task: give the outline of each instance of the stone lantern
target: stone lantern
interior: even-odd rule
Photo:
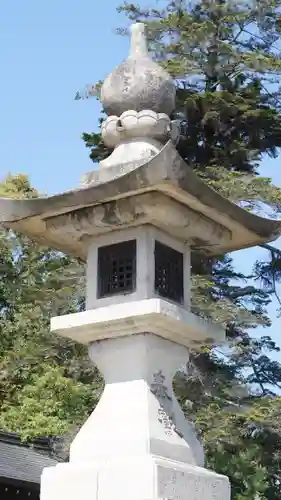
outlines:
[[[194,315],[190,309],[190,250],[196,250],[212,256],[274,240],[281,232],[280,223],[255,216],[225,199],[202,182],[178,154],[175,145],[179,131],[169,117],[175,107],[175,87],[169,75],[149,58],[143,24],[134,24],[132,28],[132,43],[130,56],[104,82],[101,93],[101,101],[108,115],[102,127],[103,141],[114,151],[107,159],[102,161],[97,169],[86,175],[80,188],[54,196],[29,200],[0,199],[0,218],[2,225],[28,236],[35,241],[84,260],[87,264],[86,311],[52,318],[51,331],[89,346],[89,356],[103,373],[106,385],[99,403],[71,444],[69,463],[61,463],[44,471],[41,486],[41,500],[150,500],[158,498],[201,500],[227,500],[231,497],[228,479],[204,468],[204,453],[191,424],[187,422],[173,393],[172,378],[177,369],[188,361],[190,350],[206,344],[217,344],[224,341],[225,330]]]

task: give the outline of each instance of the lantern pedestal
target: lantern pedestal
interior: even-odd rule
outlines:
[[[227,500],[231,497],[228,479],[224,476],[219,475],[198,467],[157,457],[146,456],[137,458],[121,459],[117,463],[112,462],[99,467],[94,463],[59,464],[54,468],[45,469],[42,477],[41,488],[41,500],[125,500],[154,500],[158,499],[193,500]]]
[[[227,478],[215,474],[204,469],[204,453],[191,424],[186,421],[183,413],[173,393],[172,380],[176,371],[188,361],[191,342],[210,338],[220,340],[223,335],[223,330],[208,325],[185,309],[162,299],[149,299],[128,304],[118,304],[52,319],[51,326],[52,331],[77,341],[89,344],[89,354],[104,376],[106,385],[102,396],[95,410],[78,433],[70,447],[70,462],[43,471],[41,487],[41,500],[104,499],[126,499],[147,500],[156,498],[224,500],[229,499],[229,484]],[[149,325],[153,333],[141,333],[149,331]]]

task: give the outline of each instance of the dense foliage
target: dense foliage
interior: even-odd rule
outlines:
[[[60,435],[68,431],[69,427],[85,419],[98,400],[101,381],[99,374],[90,363],[83,348],[70,342],[59,339],[50,333],[49,328],[50,315],[78,311],[83,303],[83,296],[79,293],[83,288],[83,269],[75,262],[65,256],[44,248],[38,247],[28,239],[8,231],[3,231],[0,236],[0,270],[1,274],[0,285],[0,401],[1,405],[0,420],[1,428],[20,433],[23,438],[41,435]],[[0,187],[0,194],[11,197],[34,197],[38,194],[30,186],[27,179],[22,176],[8,178]]]

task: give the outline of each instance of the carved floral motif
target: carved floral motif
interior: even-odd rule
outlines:
[[[129,110],[122,113],[120,117],[113,115],[109,116],[102,124],[101,131],[104,142],[108,147],[114,147],[121,143],[122,141],[138,137],[149,138],[166,142],[169,139],[171,130],[171,119],[164,113],[157,113],[151,110],[143,110],[139,112],[133,110]]]

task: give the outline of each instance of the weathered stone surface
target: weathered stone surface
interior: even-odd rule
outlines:
[[[109,339],[91,343],[89,347],[89,356],[103,374],[105,381],[105,388],[100,400],[98,410],[93,412],[74,439],[70,447],[70,461],[77,463],[85,462],[100,463],[134,457],[147,457],[153,455],[194,465],[204,466],[203,448],[196,436],[193,426],[187,422],[173,391],[172,384],[173,377],[179,366],[189,360],[189,350],[183,346],[149,333],[135,336],[126,335],[121,338]],[[110,418],[114,411],[114,419]]]
[[[189,359],[189,349],[149,333],[144,333],[133,337],[129,335],[121,338],[109,339],[91,343],[89,350],[90,357],[104,374],[105,382],[105,389],[98,405],[76,436],[70,448],[70,463],[43,470],[41,486],[41,500],[77,500],[77,495],[83,499],[108,500],[112,498],[119,500],[166,498],[180,500],[229,500],[230,496],[229,482],[227,478],[204,469],[204,456],[202,446],[195,434],[193,426],[185,420],[184,415],[173,393],[172,378],[178,367]]]
[[[175,500],[183,500],[187,499],[198,500],[228,500],[230,497],[230,487],[228,479],[225,476],[219,475],[203,469],[187,467],[178,467],[172,468],[164,464],[157,467],[158,487],[158,493],[159,497],[167,498]]]
[[[189,241],[191,245],[200,248],[220,245],[224,241],[231,241],[231,231],[207,217],[184,206],[180,203],[160,193],[151,192],[117,200],[91,207],[82,208],[65,214],[52,217],[45,219],[46,229],[58,238],[62,232],[74,241],[84,241],[86,246],[88,240],[105,233],[146,224],[150,224],[183,241]]]
[[[183,211],[187,208],[198,214],[199,220],[201,215],[226,229],[227,238],[224,238],[214,246],[212,242],[204,246],[204,251],[214,255],[256,245],[276,239],[281,233],[281,221],[270,220],[254,215],[235,205],[205,185],[187,165],[179,155],[170,141],[161,151],[148,162],[136,168],[131,164],[121,167],[115,166],[111,168],[96,170],[92,175],[92,181],[81,188],[50,197],[27,200],[15,200],[0,198],[0,223],[5,227],[9,227],[19,231],[40,243],[84,259],[86,258],[87,246],[83,241],[75,239],[62,230],[55,233],[52,227],[47,227],[46,220],[76,211],[81,208],[99,205],[146,192],[161,193],[169,199],[174,200],[181,204]]]
[[[205,469],[176,462],[152,457],[144,459],[137,459],[135,457],[125,461],[121,460],[117,463],[110,463],[104,464],[99,467],[95,464],[83,463],[79,464],[60,464],[56,467],[44,470],[42,481],[41,500],[78,500],[76,498],[98,500],[111,500],[114,495],[114,500],[230,500],[230,486],[228,478]]]
[[[138,112],[134,110],[129,110],[122,113],[120,117],[116,116],[110,116],[102,122],[101,132],[104,143],[109,147],[115,147],[123,141],[138,138],[155,139],[161,142],[166,143],[169,138],[170,128],[171,121],[167,115],[163,113],[156,113],[150,110],[145,110]]]
[[[148,162],[151,158],[159,153],[162,148],[162,144],[158,140],[154,139],[149,139],[137,138],[122,141],[114,150],[110,156],[105,159],[100,161],[100,168],[110,168],[116,165],[125,167],[129,164],[134,164],[135,168],[140,166]]]
[[[141,23],[137,23],[132,26],[131,49],[130,56],[107,77],[104,82],[101,89],[101,101],[107,114],[120,116],[124,111],[132,109],[136,111],[149,110],[165,113],[170,116],[175,107],[175,87],[173,81],[167,72],[165,71],[149,57],[145,35],[145,26]]]
[[[208,344],[221,343],[226,339],[224,329],[197,316],[181,306],[160,298],[130,301],[123,300],[124,295],[119,295],[120,303],[81,312],[52,318],[51,323],[51,330],[58,335],[69,338],[79,343],[88,344],[105,339],[120,338],[118,337],[137,335],[143,332],[149,331],[156,335],[181,345],[196,349],[200,346]]]
[[[175,107],[175,85],[167,72],[166,72],[149,57],[145,35],[145,27],[141,22],[131,26],[131,53],[127,60],[115,69],[105,80],[101,88],[101,101],[106,112],[110,115],[102,124],[101,132],[104,143],[110,148],[114,148],[113,152],[105,159],[100,161],[100,168],[109,168],[116,165],[125,165],[132,163],[139,166],[147,162],[161,151],[162,145],[170,139],[177,142],[179,135],[179,131],[174,122],[172,123],[169,116]]]
[[[120,117],[116,116],[110,116],[102,123],[101,132],[104,143],[109,147],[114,149],[112,153],[105,159],[100,161],[100,168],[110,168],[116,165],[121,166],[125,166],[133,163],[136,167],[148,162],[151,158],[159,153],[165,143],[171,138],[176,142],[178,130],[173,129],[173,125],[167,114],[161,113],[156,113],[150,110],[144,110],[139,112],[132,110],[127,110]]]

